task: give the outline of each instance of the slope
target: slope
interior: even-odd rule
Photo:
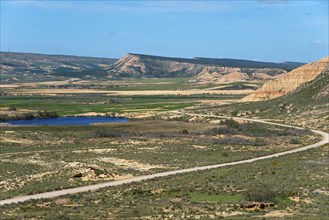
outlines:
[[[22,76],[34,75],[36,77],[42,75],[60,76],[71,77],[84,77],[88,75],[91,77],[101,76],[106,76],[106,70],[110,65],[116,61],[116,59],[106,58],[84,57],[79,56],[57,55],[51,55],[27,53],[0,52],[1,61],[0,64],[0,72],[2,76],[1,81],[9,80],[14,77],[18,78]]]
[[[328,100],[329,94],[329,70],[325,70],[313,80],[303,84],[293,91],[283,96],[269,100],[254,102],[242,102],[234,104],[214,107],[207,110],[212,112],[215,114],[220,114],[236,116],[250,117],[254,118],[255,117],[267,118],[273,120],[277,120],[286,124],[292,124],[312,128],[321,129],[325,131],[329,131],[329,104]]]
[[[131,54],[127,54],[111,66],[108,70],[110,77],[135,77],[139,78],[150,77],[193,77],[197,81],[216,81],[217,78],[222,78],[228,74],[232,74],[219,81],[236,81],[236,79],[241,80],[247,80],[260,79],[262,80],[271,78],[286,72],[287,67],[293,67],[296,65],[303,65],[296,63],[286,63],[282,64],[264,62],[250,61],[246,60],[228,59],[198,58],[189,59],[183,58],[164,57],[129,53]]]
[[[243,101],[259,101],[264,100],[271,99],[282,96],[296,89],[304,83],[314,80],[318,76],[324,71],[329,69],[329,57],[325,57],[315,62],[310,63],[296,69],[286,74],[279,76],[273,80],[268,82],[261,87],[252,94],[244,98]]]

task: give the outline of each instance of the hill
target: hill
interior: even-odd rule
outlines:
[[[252,94],[244,98],[243,101],[257,101],[271,99],[282,96],[289,93],[293,91],[303,84],[311,81],[318,77],[321,73],[329,69],[329,57],[326,57],[319,60],[302,66],[286,74],[279,76],[273,80],[268,82],[261,87]]]
[[[300,85],[294,90],[283,96],[268,100],[253,102],[242,102],[234,104],[222,106],[213,107],[213,113],[218,114],[247,117],[253,117],[268,118],[272,120],[278,120],[283,123],[299,125],[299,126],[325,130],[325,131],[329,131],[329,104],[328,100],[329,94],[329,69],[326,69],[314,79]]]
[[[278,75],[285,73],[292,68],[302,65],[302,63],[291,62],[281,63],[275,63],[233,59],[197,58],[190,59],[186,58],[165,57],[140,54],[127,54],[119,60],[108,58],[82,57],[78,56],[56,55],[51,55],[27,53],[0,52],[1,57],[0,70],[2,83],[12,83],[18,81],[22,82],[27,81],[42,81],[72,78],[90,79],[103,78],[111,79],[132,78],[149,78],[153,77],[160,78],[185,77],[193,77],[195,81],[207,82],[222,81],[262,80],[272,79]]]
[[[194,58],[192,59],[155,56],[140,54],[135,54],[129,53],[109,67],[109,75],[119,77],[127,77],[132,76],[140,78],[147,77],[195,77],[195,80],[200,81],[217,81],[215,80],[227,75],[232,74],[227,77],[224,77],[225,81],[233,79],[233,81],[251,79],[268,79],[283,73],[292,68],[303,65],[302,63],[296,63],[292,62],[277,64],[279,63],[274,63],[253,61],[233,59]]]
[[[114,63],[117,59],[106,58],[84,57],[79,56],[57,55],[51,55],[28,53],[0,52],[1,59],[0,66],[0,72],[2,76],[2,81],[12,81],[13,77],[18,78],[23,76],[36,75],[44,75],[72,77],[85,77],[89,75],[91,77],[105,76],[107,74],[105,70],[110,66],[110,64]]]
[[[306,63],[294,62],[275,63],[273,62],[266,62],[247,60],[240,59],[218,58],[213,58],[195,57],[191,59],[187,58],[166,57],[160,56],[149,55],[141,54],[130,53],[126,55],[138,56],[142,59],[169,61],[185,63],[198,64],[207,65],[211,65],[227,67],[253,68],[277,68],[287,70],[291,70],[301,66],[305,64]]]

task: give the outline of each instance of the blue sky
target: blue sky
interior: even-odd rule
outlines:
[[[299,61],[306,62],[313,61],[328,55],[328,0],[322,0],[317,1],[279,0],[183,1],[25,1],[17,1],[1,0],[1,51],[30,52],[52,54],[61,54],[118,58],[129,52],[178,57],[196,57],[235,58],[277,62],[286,61]]]

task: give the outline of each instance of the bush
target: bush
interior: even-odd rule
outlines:
[[[129,137],[133,135],[131,134],[126,132],[118,131],[102,130],[97,130],[93,132],[92,132],[90,136],[93,138],[111,137]]]
[[[258,189],[246,192],[245,195],[245,197],[247,201],[258,202],[270,202],[274,203],[276,198],[277,194],[275,191],[265,188],[258,188]]]
[[[10,117],[6,114],[0,114],[0,122],[2,122],[10,119]]]
[[[46,110],[44,111],[39,111],[37,115],[37,118],[57,118],[59,116],[57,112],[49,112]]]
[[[226,119],[220,122],[221,125],[224,125],[230,128],[238,128],[239,124],[238,122],[231,118],[230,119]]]
[[[9,106],[9,111],[16,111],[18,109],[16,107],[12,106],[10,108]]]
[[[222,134],[237,134],[237,131],[235,129],[229,128],[225,126],[220,126],[220,127],[208,129],[204,132],[205,135],[209,135]]]
[[[184,135],[188,135],[189,133],[190,132],[186,129],[184,129],[180,132]]]
[[[291,144],[301,144],[301,141],[297,138],[293,137],[295,138],[291,138],[289,142]]]
[[[266,141],[262,139],[258,138],[256,138],[253,145],[256,146],[263,146],[267,145]]]
[[[226,137],[228,138],[218,139],[214,140],[213,143],[216,144],[220,144],[237,145],[248,145],[250,144],[249,140],[238,137]]]
[[[224,157],[228,157],[229,156],[227,152],[223,152],[222,155]]]
[[[32,114],[34,113],[23,113],[21,117],[15,118],[18,119],[33,119],[36,117]]]

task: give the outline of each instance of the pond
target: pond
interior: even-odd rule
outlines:
[[[121,117],[103,117],[99,116],[95,117],[83,117],[85,116],[77,117],[72,116],[68,117],[61,117],[53,118],[39,119],[19,120],[9,120],[5,122],[8,123],[12,125],[25,125],[30,126],[47,125],[51,126],[68,125],[88,125],[98,123],[120,122],[127,122],[128,120],[127,118]]]

